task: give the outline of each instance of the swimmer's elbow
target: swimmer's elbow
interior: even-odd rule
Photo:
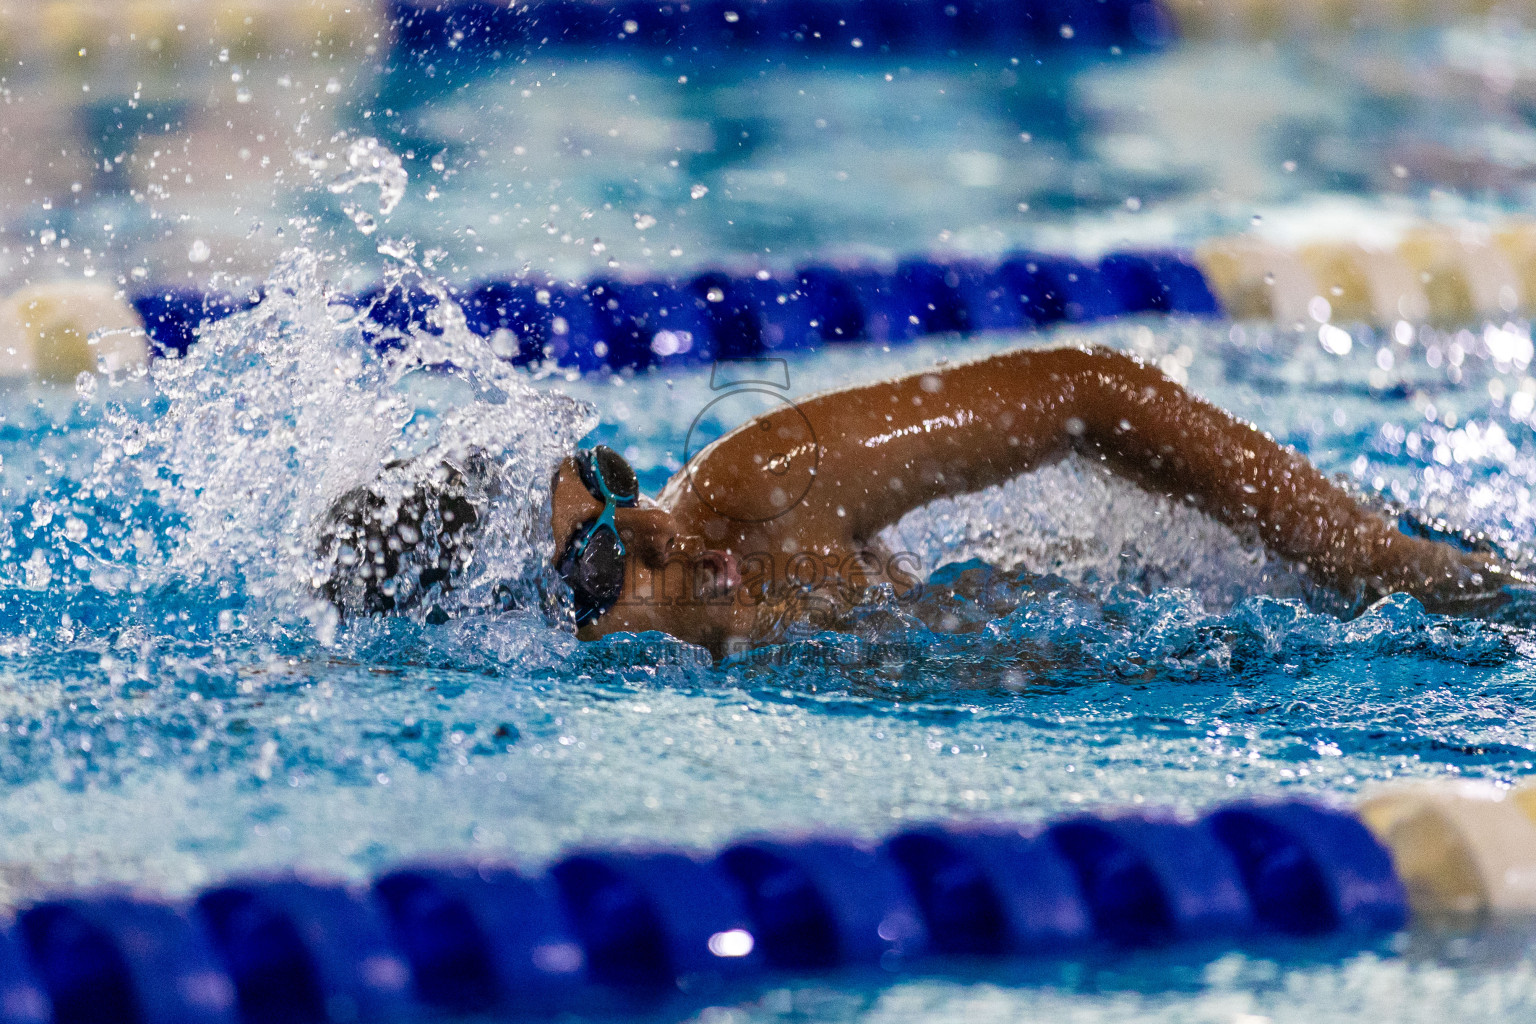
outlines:
[[[1121,383],[1145,386],[1152,384],[1172,384],[1172,380],[1157,367],[1146,362],[1138,356],[1100,344],[1091,344],[1081,351],[1087,358],[1089,370],[1108,379],[1112,383]]]

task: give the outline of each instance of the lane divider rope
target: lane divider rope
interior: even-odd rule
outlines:
[[[557,45],[592,47],[606,54],[649,51],[710,56],[721,51],[754,50],[820,54],[945,53],[951,50],[1001,50],[1093,52],[1140,50],[1161,46],[1171,37],[1172,23],[1161,0],[713,0],[540,0],[510,4],[500,0],[392,0],[389,10],[395,33],[395,61],[403,64],[431,62],[439,75],[459,66],[523,57],[533,49]]]
[[[398,64],[431,63],[437,73],[523,57],[533,50],[553,46],[584,46],[610,53],[654,51],[708,56],[724,50],[862,56],[890,53],[942,55],[954,51],[1105,54],[1157,49],[1177,39],[1249,40],[1341,35],[1372,29],[1401,29],[1487,16],[1496,6],[1488,0],[1434,0],[1428,3],[1404,3],[1399,0],[1304,0],[1283,5],[1255,0],[1025,0],[1013,4],[989,0],[746,0],[538,0],[511,4],[490,0],[391,0],[388,10],[395,29],[395,59]],[[1529,12],[1530,0],[1517,0],[1507,13]]]
[[[885,53],[945,55],[952,51],[1103,54],[1155,49],[1178,39],[1253,40],[1338,35],[1373,29],[1400,29],[1486,16],[1496,9],[1491,0],[1434,0],[1422,4],[1392,0],[1298,0],[1284,5],[1256,0],[957,0],[528,0],[130,0],[105,6],[97,0],[30,0],[0,6],[0,58],[71,71],[111,67],[123,61],[170,72],[177,60],[200,54],[205,47],[227,48],[237,60],[284,52],[330,54],[388,52],[398,68],[431,64],[435,75],[454,77],[456,69],[522,58],[537,48],[574,46],[607,53],[716,54],[733,51],[858,57]],[[1506,16],[1530,13],[1531,0],[1496,5]]]
[[[1446,326],[1501,325],[1530,314],[1536,302],[1536,223],[1512,220],[1475,234],[1428,225],[1413,228],[1391,245],[1373,248],[1335,239],[1285,246],[1248,235],[1212,239],[1193,249],[1122,252],[1094,262],[1056,254],[1017,252],[999,259],[914,257],[887,268],[814,264],[789,273],[705,271],[687,279],[599,277],[583,282],[527,279],[491,280],[447,289],[474,333],[491,338],[517,363],[549,361],[585,372],[695,364],[855,342],[898,344],[933,334],[1020,330],[1152,312],[1311,325],[1425,323]],[[103,358],[113,367],[144,356],[145,343],[130,336],[134,329],[146,332],[152,355],[184,355],[204,326],[260,302],[260,292],[238,295],[178,287],[142,292],[123,300],[100,282],[57,282],[26,287],[0,301],[0,377],[29,375],[68,381]],[[388,347],[410,331],[435,332],[438,298],[418,286],[377,287],[338,300],[363,313],[370,341]],[[92,332],[111,332],[90,345]]]
[[[1349,241],[1327,239],[1287,246],[1248,235],[1212,239],[1196,247],[1194,257],[1224,308],[1233,318],[1274,320],[1282,323],[1315,322],[1319,317],[1317,298],[1325,300],[1321,317],[1338,322],[1390,323],[1399,320],[1465,324],[1483,318],[1499,321],[1536,307],[1536,224],[1514,219],[1485,228],[1469,230],[1430,225],[1414,226],[1391,244],[1369,247]]]
[[[597,278],[581,284],[521,280],[484,282],[452,291],[470,329],[483,337],[506,331],[508,357],[521,364],[548,359],[584,372],[604,369],[639,369],[804,350],[846,342],[900,343],[935,333],[1017,329],[1149,312],[1215,315],[1220,310],[1199,269],[1181,252],[1117,253],[1094,264],[1063,256],[1021,253],[995,263],[909,259],[891,271],[813,265],[788,275],[705,272],[685,281]],[[178,289],[140,294],[132,303],[160,354],[185,354],[201,326],[256,304],[259,295],[241,297]],[[408,331],[441,332],[434,318],[440,299],[420,288],[380,286],[346,300],[368,318],[370,341],[387,347]]]
[[[358,888],[291,875],[232,879],[178,903],[118,892],[67,895],[26,906],[0,934],[0,1023],[274,1024],[281,1020],[380,1022],[449,1013],[521,1018],[565,1012],[653,1011],[663,1001],[745,998],[778,975],[820,970],[942,971],[948,957],[1072,957],[1187,941],[1218,947],[1270,936],[1342,936],[1366,944],[1416,921],[1536,913],[1536,793],[1428,786],[1385,793],[1352,812],[1301,801],[1233,803],[1191,820],[1153,814],[1075,815],[1035,829],[982,823],[916,825],[873,844],[833,835],[746,838],[708,855],[672,850],[577,850],[536,876],[482,860],[405,865]]]

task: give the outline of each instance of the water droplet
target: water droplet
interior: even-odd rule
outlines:
[[[88,528],[85,522],[76,516],[68,516],[65,521],[65,535],[70,541],[78,544],[84,541],[88,535]]]
[[[210,248],[206,241],[199,239],[195,239],[191,245],[188,252],[188,261],[195,264],[200,264],[205,262],[210,258],[211,252]]]
[[[708,187],[702,184],[694,184],[690,190],[691,198],[696,200],[704,197],[709,191]]]
[[[331,182],[328,187],[330,192],[337,195],[349,194],[361,185],[376,185],[379,189],[378,216],[389,217],[405,196],[409,178],[399,157],[372,137],[351,141],[344,154],[347,169]],[[350,204],[343,209],[363,234],[369,234],[377,227],[374,215]]]

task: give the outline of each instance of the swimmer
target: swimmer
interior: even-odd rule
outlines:
[[[1400,532],[1384,513],[1365,506],[1292,449],[1201,399],[1133,357],[1103,348],[1018,351],[813,397],[758,417],[704,448],[651,499],[640,494],[634,470],[616,453],[602,446],[564,458],[553,475],[550,516],[556,571],[572,591],[579,638],[656,629],[719,654],[763,641],[762,610],[769,595],[833,583],[857,591],[886,584],[899,595],[917,584],[914,563],[876,549],[874,537],[909,511],[939,498],[983,490],[1076,451],[1153,492],[1187,502],[1304,567],[1317,582],[1361,603],[1396,592],[1411,594],[1435,612],[1476,613],[1500,603],[1506,585],[1528,582],[1493,556]],[[346,585],[364,595],[352,603],[371,613],[393,610],[389,585],[437,512],[434,553],[421,568],[420,588],[451,587],[454,568],[467,557],[480,513],[472,497],[474,458],[435,467],[391,516],[378,492],[359,488],[336,504],[324,544],[365,552],[326,593],[343,608]]]

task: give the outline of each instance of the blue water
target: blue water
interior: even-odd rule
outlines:
[[[440,626],[409,618],[338,622],[312,591],[314,516],[393,455],[466,439],[506,444],[503,471],[531,499],[508,504],[479,593],[503,576],[535,577],[550,542],[537,531],[537,489],[548,460],[583,436],[619,447],[653,489],[679,468],[689,427],[714,396],[707,371],[581,379],[512,370],[454,326],[376,358],[328,289],[388,273],[457,280],[534,263],[568,272],[797,259],[808,253],[1189,241],[1223,229],[1330,221],[1392,223],[1410,213],[1486,217],[1524,198],[1519,75],[1494,104],[1417,95],[1375,67],[1418,60],[1425,83],[1478,81],[1477,61],[1526,37],[1501,23],[1434,35],[1274,53],[1239,64],[1217,46],[1036,76],[1014,67],[737,71],[530,62],[428,103],[380,110],[366,72],[275,66],[241,70],[260,103],[297,93],[341,108],[305,127],[314,148],[281,179],[244,157],[245,176],[126,190],[101,180],[49,199],[10,182],[6,287],[43,272],[204,281],[212,269],[268,284],[268,303],[219,325],[185,361],[75,390],[14,386],[0,394],[0,902],[20,902],[52,888],[115,882],[176,894],[238,871],[289,866],[351,878],[419,854],[510,858],[533,868],[577,844],[641,843],[709,847],[746,831],[828,828],[874,837],[912,819],[990,817],[1030,822],[1080,809],[1149,805],[1191,812],[1240,795],[1310,795],[1338,802],[1403,779],[1474,777],[1509,784],[1536,770],[1536,619],[1518,607],[1497,621],[1442,619],[1399,597],[1354,616],[1242,539],[1075,462],[909,517],[887,536],[936,576],[921,598],[857,608],[832,632],[790,627],[779,644],[725,661],[658,634],[585,644],[542,614],[467,612]],[[1345,355],[1321,347],[1315,329],[1149,319],[1081,330],[826,350],[790,360],[791,394],[799,395],[1022,345],[1098,342],[1135,352],[1372,493],[1492,536],[1518,557],[1536,540],[1530,324],[1357,328]],[[1185,951],[956,977],[808,981],[700,1019],[1265,1021],[1529,1019],[1536,1000],[1528,935],[1393,938],[1364,950],[1314,946]],[[401,161],[407,193],[386,217],[376,183],[338,191],[347,145],[368,136]],[[1463,163],[1513,171],[1492,185],[1457,189],[1425,140],[1459,131]],[[180,122],[174,152],[209,161],[209,137]]]

